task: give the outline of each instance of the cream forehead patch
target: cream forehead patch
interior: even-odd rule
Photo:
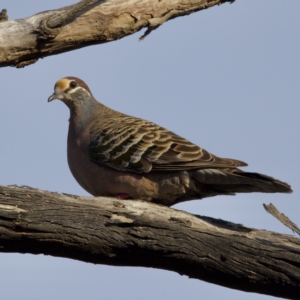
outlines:
[[[60,79],[60,80],[56,82],[54,89],[60,91],[64,91],[68,89],[69,87],[70,80],[65,78],[64,78]]]

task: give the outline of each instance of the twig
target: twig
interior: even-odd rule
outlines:
[[[6,9],[2,9],[2,11],[0,13],[0,22],[3,22],[8,21],[8,17],[7,10]]]
[[[263,204],[265,210],[277,219],[282,223],[289,228],[294,232],[296,232],[299,236],[300,234],[300,230],[297,226],[296,224],[295,224],[287,217],[282,213],[279,212],[275,206],[271,203],[269,205]]]

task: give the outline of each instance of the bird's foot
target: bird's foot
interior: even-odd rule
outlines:
[[[128,200],[133,198],[128,194],[124,193],[120,193],[116,194],[112,195],[112,196],[121,200]]]

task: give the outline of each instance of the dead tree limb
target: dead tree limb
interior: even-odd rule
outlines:
[[[54,193],[28,188],[0,186],[0,251],[51,255],[70,258],[87,262],[119,266],[139,266],[156,268],[174,271],[187,276],[235,289],[286,298],[300,299],[300,239],[292,236],[248,228],[232,223],[205,217],[192,215],[184,212],[151,203],[103,198],[80,197]]]
[[[142,38],[161,25],[165,22],[176,17],[188,15],[194,12],[227,2],[234,2],[231,0],[193,0],[189,1],[169,0],[162,1],[146,0],[143,1],[133,0],[126,1],[122,0],[115,1],[107,0],[84,0],[76,4],[55,10],[42,12],[24,19],[0,22],[0,67],[11,66],[22,67],[35,62],[40,58],[65,52],[81,48],[86,46],[104,43],[116,40],[139,31],[143,28],[148,28]]]

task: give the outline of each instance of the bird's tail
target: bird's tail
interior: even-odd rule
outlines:
[[[205,188],[206,192],[210,193],[212,194],[208,196],[220,195],[221,194],[228,195],[232,195],[236,193],[258,192],[271,193],[291,193],[292,191],[291,187],[286,183],[266,175],[241,171],[240,169],[234,168],[220,168],[218,169],[201,169],[193,172],[192,176],[201,186]]]

